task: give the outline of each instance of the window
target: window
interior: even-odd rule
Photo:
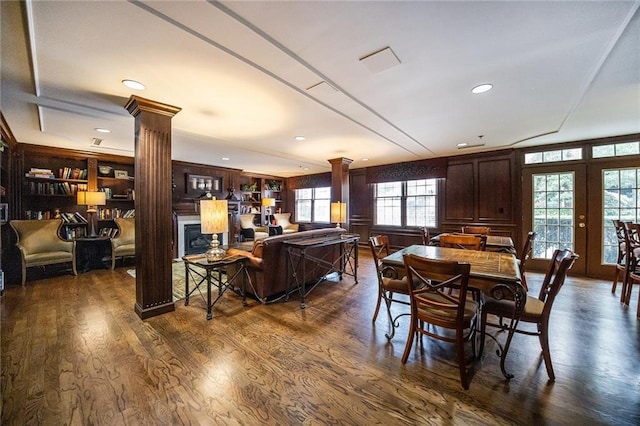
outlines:
[[[582,148],[571,148],[569,149],[555,150],[549,151],[530,153],[525,153],[525,164],[532,164],[547,163],[565,161],[582,160]]]
[[[630,168],[626,169],[615,169],[603,170],[603,242],[603,252],[602,264],[615,264],[617,260],[618,249],[617,246],[617,239],[613,225],[613,220],[620,220],[624,222],[636,222],[640,221],[640,168]]]
[[[401,182],[375,183],[374,192],[375,225],[402,226],[419,226],[435,227],[437,223],[436,217],[437,205],[437,179],[423,179]]]
[[[295,190],[295,222],[323,222],[328,223],[330,220],[330,205],[331,187],[323,187],[321,188],[307,188]]]
[[[640,154],[640,142],[636,141],[634,142],[627,142],[614,144],[595,146],[592,147],[592,158],[599,158],[614,157],[630,155],[636,155]]]
[[[534,229],[536,236],[533,245],[533,257],[550,259],[556,249],[574,249],[574,184],[575,176],[571,171],[567,173],[533,174],[533,211]]]

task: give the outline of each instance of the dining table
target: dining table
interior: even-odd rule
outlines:
[[[500,300],[512,300],[514,304],[513,316],[505,324],[505,328],[508,332],[504,346],[500,345],[496,338],[492,337],[499,344],[500,367],[503,375],[509,380],[514,375],[505,371],[505,361],[513,335],[523,311],[526,300],[526,292],[522,284],[522,279],[515,255],[504,252],[481,251],[440,247],[428,245],[411,245],[393,253],[381,259],[382,265],[393,268],[401,278],[404,274],[404,254],[410,254],[431,259],[462,262],[470,263],[470,271],[469,288],[479,290],[484,297],[489,297]],[[480,355],[485,343],[481,342]]]
[[[516,255],[517,251],[516,251],[514,243],[511,237],[507,236],[490,235],[486,235],[486,251],[500,252],[509,253]],[[441,234],[431,237],[430,241],[430,245],[439,246],[439,238]]]

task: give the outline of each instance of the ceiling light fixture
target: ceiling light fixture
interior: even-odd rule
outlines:
[[[367,161],[370,159],[366,158],[362,158],[361,161]]]
[[[133,80],[125,79],[126,80],[122,80],[122,84],[123,84],[127,87],[136,90],[143,90],[146,88],[145,85],[137,81]]]
[[[474,87],[472,90],[472,93],[477,94],[485,93],[493,88],[493,84],[488,83],[484,83]]]
[[[229,157],[222,157],[220,158],[224,161],[229,161]]]
[[[306,137],[302,136],[296,136],[295,135],[294,140],[299,141],[305,141],[306,139]]]
[[[111,133],[111,130],[104,128],[95,128],[94,130],[101,133]]]
[[[464,147],[468,145],[468,143],[459,143],[458,142],[457,147],[461,148],[459,147]]]

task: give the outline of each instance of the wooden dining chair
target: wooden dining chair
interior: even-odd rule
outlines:
[[[404,315],[409,315],[409,312],[405,312],[393,317],[391,311],[391,305],[393,302],[405,305],[411,305],[408,300],[409,290],[407,283],[406,278],[398,279],[397,271],[391,267],[381,265],[380,259],[389,255],[389,240],[387,235],[377,235],[369,238],[369,244],[376,269],[378,284],[378,294],[377,303],[372,320],[375,324],[383,299],[389,321],[389,331],[385,336],[389,341],[395,336],[395,330],[398,325],[398,318]],[[394,299],[394,293],[401,294],[407,296],[407,300]]]
[[[429,229],[426,227],[420,227],[420,233],[422,240],[422,244],[426,246],[431,244],[431,238]]]
[[[617,286],[622,276],[622,289],[621,302],[623,301],[625,290],[626,292],[626,284],[625,280],[626,278],[627,262],[626,249],[628,245],[626,230],[623,222],[619,220],[613,220],[613,223],[617,240],[617,251],[618,251],[611,291],[612,293],[616,293]]]
[[[465,234],[473,234],[490,235],[491,228],[486,226],[462,226],[462,233]]]
[[[421,283],[421,288],[410,288],[411,320],[407,340],[402,358],[402,364],[406,363],[412,347],[414,338],[417,334],[424,335],[443,341],[455,344],[457,361],[459,368],[460,379],[463,389],[469,389],[467,366],[476,356],[476,344],[475,340],[478,324],[480,303],[467,298],[470,268],[469,263],[429,259],[407,253],[404,257],[404,262],[407,275],[407,283]],[[471,340],[473,357],[468,361],[465,355],[465,344]],[[452,295],[447,292],[452,286],[458,290]]]
[[[527,261],[531,255],[533,247],[533,242],[535,238],[536,234],[534,231],[529,231],[521,252],[518,254],[517,259],[522,281],[522,284],[525,290],[528,291],[528,287],[526,282],[525,273],[525,266]]]
[[[443,247],[472,250],[479,250],[483,251],[486,247],[486,236],[466,234],[441,234],[439,237],[439,246]]]
[[[515,332],[528,335],[538,336],[542,350],[542,355],[550,381],[555,381],[555,375],[551,360],[548,337],[549,323],[552,306],[565,280],[567,273],[579,256],[568,250],[555,250],[541,287],[538,297],[527,296],[524,309]],[[506,329],[505,325],[486,322],[489,313],[504,318],[512,317],[514,312],[514,301],[505,299],[500,300],[486,296],[482,311],[481,332],[482,340],[486,339],[486,325]],[[519,328],[524,323],[531,323],[536,324],[536,331]]]
[[[628,306],[630,302],[633,285],[640,282],[640,260],[640,224],[628,222],[624,223],[624,225],[627,239],[626,242],[628,248],[626,252],[627,261],[625,262],[627,266],[626,273],[626,286],[623,282],[622,299],[623,304]]]

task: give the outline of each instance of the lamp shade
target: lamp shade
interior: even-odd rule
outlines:
[[[262,198],[261,205],[264,207],[271,207],[275,206],[275,201],[277,201],[273,198]]]
[[[227,200],[217,200],[214,199],[210,200],[200,200],[201,233],[205,234],[215,234],[228,231],[228,213]]]
[[[97,206],[106,205],[106,193],[99,191],[77,191],[77,205]]]
[[[330,204],[330,210],[331,222],[342,223],[346,222],[346,215],[347,217],[346,208],[346,203],[339,202],[335,202]]]

